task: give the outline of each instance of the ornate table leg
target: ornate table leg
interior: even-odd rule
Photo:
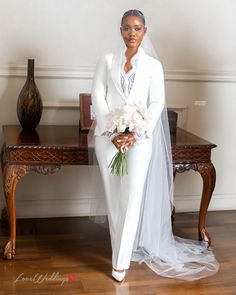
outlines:
[[[10,231],[10,238],[3,248],[3,252],[4,258],[9,259],[13,259],[15,255],[15,251],[16,229],[16,213],[15,194],[16,186],[18,181],[25,175],[29,172],[29,167],[26,165],[4,165],[3,177],[4,181],[4,191],[6,199]]]
[[[60,169],[60,165],[13,165],[3,164],[4,166],[3,171],[4,191],[6,199],[8,216],[9,221],[10,233],[10,237],[9,241],[5,244],[3,248],[3,252],[4,258],[9,259],[13,259],[15,255],[16,228],[16,205],[15,196],[16,186],[19,180],[28,173],[32,171],[46,175],[47,174],[56,172]]]
[[[207,242],[208,242],[209,247],[211,244],[211,240],[210,236],[206,230],[205,227],[206,216],[208,208],[212,195],[215,186],[216,174],[215,169],[212,163],[198,163],[197,166],[197,171],[201,174],[203,181],[203,188],[200,207],[199,218],[199,223],[198,227],[199,235],[199,240],[203,240]]]
[[[207,162],[209,163],[204,163],[178,164],[174,164],[174,176],[176,172],[181,173],[182,173],[186,171],[193,170],[197,171],[201,174],[203,181],[203,188],[200,207],[199,218],[198,230],[199,234],[199,240],[203,240],[207,242],[208,242],[209,247],[211,244],[211,240],[210,236],[206,230],[205,227],[206,216],[208,208],[212,195],[215,185],[216,176],[215,169],[213,165],[214,164]]]

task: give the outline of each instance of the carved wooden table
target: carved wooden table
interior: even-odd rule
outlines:
[[[78,126],[40,126],[34,131],[28,131],[22,130],[20,126],[14,125],[3,126],[4,143],[1,154],[1,163],[3,174],[3,183],[7,206],[10,231],[10,236],[8,241],[3,248],[4,259],[13,259],[15,255],[16,227],[16,204],[15,197],[16,185],[21,178],[32,171],[44,174],[54,173],[59,170],[62,165],[88,165],[89,156],[93,154],[93,150],[88,148],[86,134],[80,132]],[[215,169],[211,161],[211,149],[217,146],[181,129],[177,129],[176,136],[172,137],[173,164],[174,174],[179,173],[193,169],[201,174],[203,181],[203,189],[200,206],[198,232],[199,230],[199,240],[204,240],[211,244],[210,236],[205,229],[205,221],[208,208],[215,185]]]

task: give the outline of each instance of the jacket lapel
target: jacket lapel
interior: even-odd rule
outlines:
[[[120,69],[122,61],[123,50],[119,50],[114,54],[112,62],[111,75],[113,82],[117,90],[121,96],[124,101],[126,101],[126,99],[121,85],[120,78]]]
[[[134,82],[129,95],[127,98],[127,102],[130,103],[138,99],[140,99],[140,86],[141,88],[143,84],[143,80],[145,79],[147,68],[146,59],[146,55],[142,47],[140,47],[139,52],[139,56],[138,63],[135,76]]]

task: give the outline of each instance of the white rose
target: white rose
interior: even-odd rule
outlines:
[[[126,125],[120,125],[117,127],[117,131],[123,133],[125,131],[126,127]]]

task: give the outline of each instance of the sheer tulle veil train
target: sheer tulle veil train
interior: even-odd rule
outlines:
[[[206,243],[188,239],[184,239],[173,235],[171,217],[173,206],[173,172],[171,148],[170,135],[166,107],[165,107],[160,118],[155,127],[152,140],[152,153],[143,194],[139,223],[133,248],[132,260],[140,263],[144,262],[157,274],[165,277],[182,279],[187,280],[195,280],[215,274],[218,270],[219,266],[212,251]],[[141,45],[146,53],[152,57],[158,59],[156,52],[148,36],[146,35]],[[93,148],[93,128],[92,128],[88,135],[89,146]],[[97,167],[91,166],[91,178],[97,177]],[[91,215],[95,215],[97,211],[96,205],[92,206]],[[93,164],[93,159],[90,159],[91,165]],[[106,202],[99,202],[100,206]],[[96,187],[92,191],[96,193]],[[97,183],[92,180],[91,183]],[[96,172],[92,171],[96,168]]]

